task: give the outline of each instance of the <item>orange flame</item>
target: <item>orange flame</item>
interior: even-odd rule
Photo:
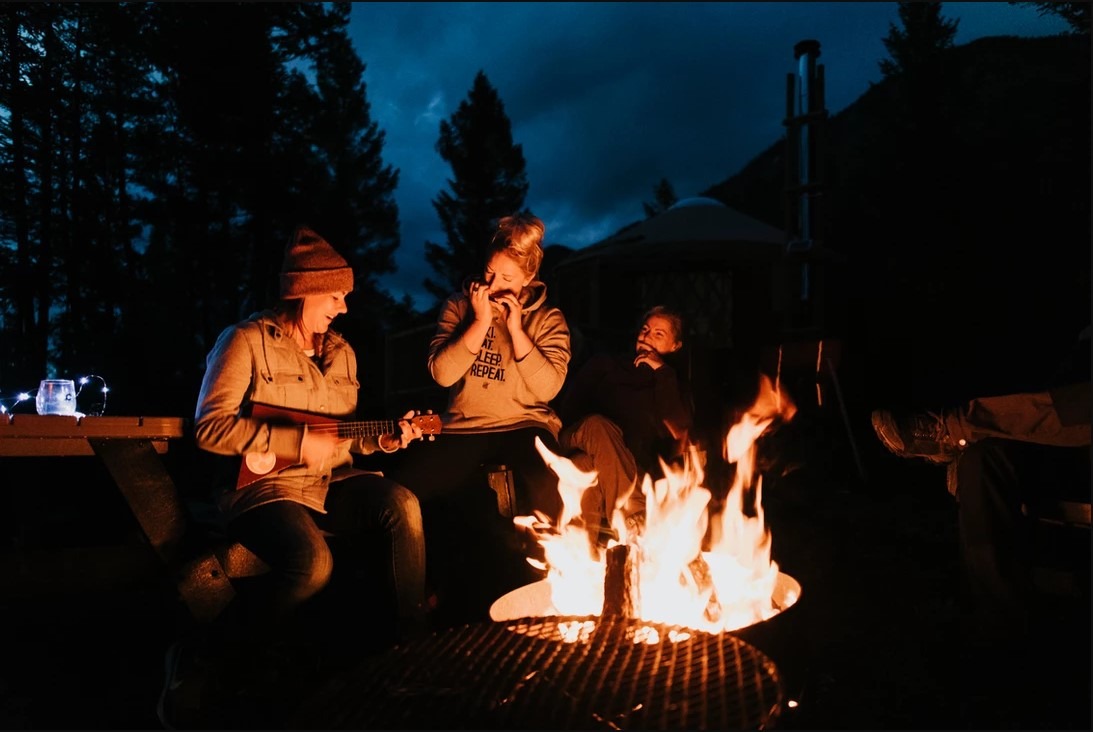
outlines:
[[[726,435],[723,455],[737,469],[720,515],[711,518],[709,508],[712,493],[703,484],[705,478],[701,453],[694,445],[689,446],[681,468],[661,463],[664,477],[655,481],[644,475],[641,489],[646,497],[646,523],[640,534],[630,537],[618,511],[611,521],[622,542],[628,544],[637,570],[632,599],[636,614],[644,620],[715,632],[737,629],[768,618],[780,611],[773,600],[779,569],[771,557],[771,537],[762,512],[761,476],[755,476],[755,442],[777,418],[788,422],[797,410],[788,397],[772,387],[769,378],[761,374],[758,398]],[[598,615],[604,604],[605,550],[590,545],[588,534],[579,521],[581,495],[596,482],[596,473],[578,470],[570,460],[554,454],[537,439],[535,448],[558,477],[563,507],[557,530],[540,536],[553,608],[561,615]],[[514,521],[529,526],[543,517],[517,517]]]

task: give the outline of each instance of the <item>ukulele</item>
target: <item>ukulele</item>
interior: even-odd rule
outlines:
[[[332,432],[339,438],[351,438],[399,433],[398,420],[348,421],[333,419],[329,416],[257,403],[253,403],[250,413],[252,418],[280,424],[306,424],[309,430]],[[239,467],[236,489],[241,489],[268,475],[279,472],[297,463],[292,459],[279,456],[269,452],[265,453],[245,453]],[[432,441],[441,430],[440,416],[429,411],[425,414],[417,414],[408,420],[421,429],[424,436]]]

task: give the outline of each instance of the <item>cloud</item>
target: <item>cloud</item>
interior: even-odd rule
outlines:
[[[414,120],[414,126],[419,127],[424,125],[430,127],[430,129],[437,129],[443,116],[444,106],[444,94],[438,91],[433,95],[424,111],[418,114]]]
[[[827,110],[836,114],[881,78],[877,61],[888,56],[882,40],[898,17],[896,3],[353,3],[351,33],[366,68],[365,79],[374,117],[386,134],[384,160],[401,171],[397,197],[402,225],[402,243],[396,259],[399,271],[381,280],[397,298],[409,293],[421,307],[432,303],[420,281],[432,274],[424,260],[423,243],[446,241],[431,201],[446,187],[451,171],[435,150],[440,121],[448,118],[467,95],[479,69],[497,89],[527,162],[528,207],[547,222],[547,242],[578,248],[595,242],[643,216],[642,202],[653,200],[653,187],[666,177],[680,197],[692,196],[735,173],[784,134],[786,75],[795,72],[794,44],[805,39],[819,40],[825,72]],[[1066,29],[1060,20],[1039,17],[1033,9],[998,3],[944,3],[942,17],[960,19],[956,41],[963,44],[983,35],[1042,35]]]

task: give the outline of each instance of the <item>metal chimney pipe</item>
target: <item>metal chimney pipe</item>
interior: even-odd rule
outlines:
[[[812,199],[818,185],[814,168],[818,154],[814,148],[818,133],[816,125],[825,115],[823,97],[823,67],[817,65],[816,61],[820,54],[820,43],[814,40],[802,40],[793,47],[798,71],[787,75],[787,125],[790,129],[787,142],[790,147],[790,160],[796,159],[796,179],[787,181],[795,195],[796,218],[789,230],[788,251],[805,252],[814,246],[814,236]],[[811,296],[810,264],[806,261],[801,264],[800,301],[807,302]],[[787,179],[791,177],[787,166]]]
[[[814,88],[813,82],[816,77],[816,60],[820,54],[820,43],[814,40],[804,40],[795,45],[794,52],[798,65],[795,115],[803,120],[798,129],[799,138],[798,159],[799,210],[800,242],[805,250],[812,247],[812,230],[809,183],[812,184],[811,113],[816,111]]]

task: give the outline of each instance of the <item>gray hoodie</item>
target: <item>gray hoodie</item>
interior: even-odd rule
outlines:
[[[542,426],[557,436],[562,422],[548,403],[559,393],[565,380],[571,355],[569,327],[559,308],[546,306],[546,284],[536,280],[527,285],[521,294],[523,328],[535,346],[522,360],[515,360],[511,339],[502,315],[495,311],[493,323],[479,353],[470,353],[460,339],[475,317],[466,289],[449,297],[441,307],[436,332],[430,344],[428,362],[431,375],[440,386],[450,387],[448,407],[442,418],[445,433],[479,433]]]

